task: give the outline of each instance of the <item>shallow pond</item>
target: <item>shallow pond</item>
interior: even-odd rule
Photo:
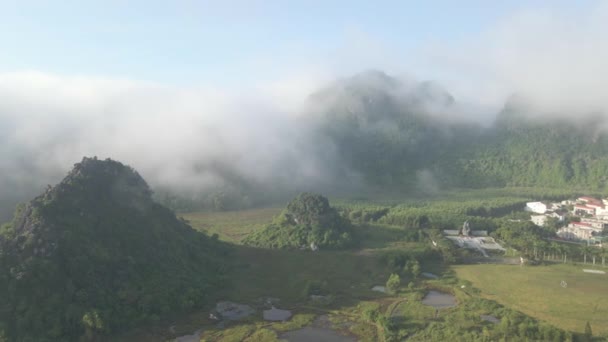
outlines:
[[[385,286],[383,286],[377,285],[379,286],[375,286],[370,290],[378,292],[385,293],[387,292]]]
[[[431,290],[427,294],[422,300],[422,304],[428,305],[433,307],[437,309],[441,309],[456,306],[456,300],[455,296],[451,295],[452,294]]]
[[[181,337],[177,337],[175,340],[175,342],[199,342],[201,338],[200,339],[200,335],[202,330],[199,330],[194,333],[195,334],[182,336]]]
[[[502,321],[494,316],[490,315],[480,315],[480,318],[485,321],[491,322],[492,323],[497,324],[501,322]]]

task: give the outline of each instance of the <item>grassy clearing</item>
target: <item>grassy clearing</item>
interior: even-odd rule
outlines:
[[[283,208],[263,208],[240,211],[214,212],[203,212],[183,213],[178,216],[188,221],[192,227],[200,231],[206,232],[208,235],[217,234],[221,240],[238,244],[243,239],[249,234],[254,231],[262,228],[266,225],[271,222],[272,218],[281,212]]]
[[[337,297],[370,296],[375,295],[370,290],[372,286],[386,283],[389,273],[386,268],[376,257],[364,255],[357,255],[350,251],[321,251],[317,252],[285,250],[274,250],[245,247],[238,247],[236,259],[241,261],[235,269],[231,276],[233,287],[227,290],[226,297],[232,300],[247,302],[254,301],[262,297],[278,297],[286,305],[297,305],[308,301],[305,291],[308,282],[321,282],[324,293]]]
[[[608,275],[587,274],[582,271],[583,265],[559,265],[528,267],[522,267],[514,265],[469,265],[453,267],[458,277],[470,281],[476,288],[480,289],[483,297],[494,300],[509,307],[567,330],[582,332],[588,320],[591,325],[594,333],[608,334]],[[563,279],[567,284],[566,288],[559,285]]]

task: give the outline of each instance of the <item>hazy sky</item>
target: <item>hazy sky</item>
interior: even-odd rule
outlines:
[[[392,75],[417,80],[433,80],[444,86],[466,108],[476,108],[459,114],[475,119],[495,115],[510,95],[516,92],[530,96],[548,111],[564,113],[570,117],[591,112],[608,112],[608,3],[597,1],[260,1],[121,1],[0,0],[0,186],[24,187],[35,182],[39,187],[55,181],[83,156],[111,157],[132,165],[154,184],[176,184],[191,188],[215,182],[224,176],[214,164],[228,164],[235,172],[257,182],[268,182],[283,176],[288,182],[298,178],[304,184],[325,175],[313,150],[296,138],[303,131],[299,121],[307,95],[339,77],[345,77],[367,69],[381,69]]]
[[[255,0],[199,1],[110,0],[62,1],[0,0],[0,72],[30,70],[69,75],[84,75],[143,80],[181,85],[200,84],[232,87],[274,80],[295,72],[346,74],[369,68],[392,69],[388,71],[413,73],[422,77],[441,78],[442,74],[435,72],[436,66],[423,51],[437,45],[455,45],[473,40],[494,29],[499,22],[519,13],[537,10],[567,13],[574,18],[581,18],[596,5],[588,1],[334,1],[259,1]]]

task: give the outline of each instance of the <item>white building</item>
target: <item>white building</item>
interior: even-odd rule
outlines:
[[[547,219],[547,216],[543,215],[533,215],[531,216],[531,220],[535,225],[543,227]]]
[[[591,224],[582,222],[572,222],[566,227],[560,229],[557,233],[558,236],[566,239],[577,240],[585,240],[591,238],[594,234],[601,233],[602,230],[597,228],[592,227]]]
[[[606,227],[608,227],[608,221],[604,220],[605,219],[593,218],[583,218],[585,217],[581,218],[581,222],[584,223],[588,224],[593,228],[600,230],[602,230]]]
[[[566,218],[566,215],[562,213],[552,212],[547,214],[548,217],[552,217],[557,218],[559,222],[563,222]]]
[[[574,210],[573,210],[575,214],[584,214],[595,215],[596,208],[585,205],[578,204],[580,205],[574,205]]]
[[[545,203],[539,202],[527,202],[526,205],[525,210],[540,214],[544,214],[547,210],[547,206]]]

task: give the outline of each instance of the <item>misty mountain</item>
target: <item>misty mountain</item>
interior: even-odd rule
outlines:
[[[544,113],[520,97],[513,97],[505,106],[497,117],[493,126],[487,129],[474,146],[470,146],[464,150],[454,152],[458,156],[451,165],[452,175],[451,183],[458,186],[473,187],[496,186],[531,186],[588,189],[598,191],[606,191],[608,186],[608,135],[605,129],[607,123],[603,115],[595,114],[569,116],[562,113]]]
[[[304,191],[320,192],[332,196],[360,195],[368,192],[433,193],[444,188],[523,186],[553,186],[602,190],[606,187],[605,135],[607,124],[603,113],[575,114],[564,111],[548,113],[523,95],[512,96],[501,111],[484,115],[492,117],[482,124],[477,120],[479,113],[466,113],[472,110],[439,84],[431,81],[421,82],[393,77],[379,71],[371,70],[332,82],[310,94],[296,115],[289,117],[268,113],[273,111],[255,107],[239,108],[238,114],[215,115],[196,106],[182,115],[166,116],[174,109],[142,107],[143,111],[152,112],[153,128],[130,128],[132,123],[120,116],[98,118],[99,125],[90,128],[84,120],[69,123],[72,134],[66,135],[66,128],[57,123],[59,131],[31,142],[20,122],[9,121],[5,127],[21,128],[17,133],[0,136],[1,147],[7,156],[0,164],[4,171],[0,177],[0,221],[6,221],[17,203],[41,191],[45,185],[56,182],[64,160],[81,150],[98,151],[100,145],[104,154],[111,157],[124,156],[150,180],[156,201],[175,210],[235,210],[284,202]],[[134,133],[144,144],[111,144],[131,140]],[[113,104],[114,97],[104,101]],[[168,104],[178,101],[170,97]]]
[[[367,186],[411,189],[419,185],[421,173],[427,174],[438,158],[473,139],[480,134],[480,127],[472,123],[455,122],[447,119],[453,111],[454,98],[437,84],[430,82],[407,84],[378,71],[369,71],[343,80],[309,97],[316,110],[310,114],[316,121],[316,132],[320,140],[327,139],[336,151],[336,162],[344,169],[359,174]]]
[[[83,158],[61,182],[29,202],[19,207],[11,223],[3,225],[0,231],[0,288],[7,290],[0,298],[0,335],[11,341],[44,341],[90,339],[95,335],[116,332],[146,321],[154,321],[169,314],[201,307],[224,282],[223,277],[228,250],[222,244],[196,231],[175,216],[173,212],[153,201],[148,185],[136,171],[116,161]]]
[[[316,133],[332,143],[342,168],[358,173],[367,185],[388,191],[433,191],[441,188],[492,187],[514,186],[575,188],[602,191],[608,188],[608,139],[605,116],[600,113],[591,113],[587,115],[574,115],[567,113],[548,113],[535,106],[533,101],[521,95],[512,96],[497,115],[492,125],[486,127],[464,119],[452,120],[457,102],[448,92],[432,82],[408,84],[373,70],[341,81],[311,96],[318,109],[313,115],[318,120]]]

